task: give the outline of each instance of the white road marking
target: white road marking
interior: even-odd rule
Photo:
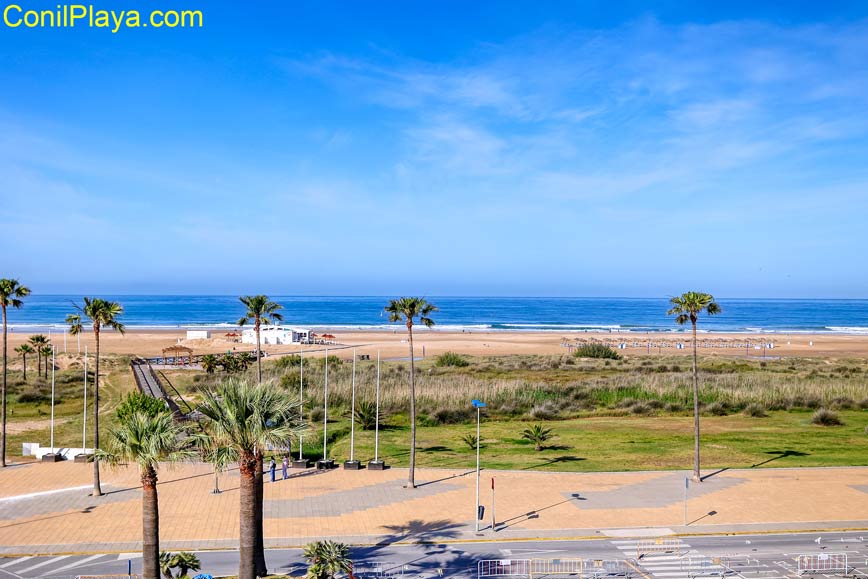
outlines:
[[[63,556],[53,557],[45,561],[38,563],[35,565],[17,571],[18,574],[24,574],[47,565],[55,563],[68,558],[70,556],[67,555]]]
[[[53,574],[57,574],[62,571],[87,564],[89,562],[104,556],[103,554],[97,554],[86,558],[67,565],[53,570],[52,571]]]
[[[33,556],[24,556],[26,557],[17,558],[13,559],[9,562],[0,565],[0,568],[6,568],[16,564],[33,558]]]

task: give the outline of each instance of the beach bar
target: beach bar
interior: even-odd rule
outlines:
[[[311,343],[312,335],[309,329],[303,328],[276,326],[265,326],[260,329],[261,340],[262,344],[304,344]],[[241,342],[247,344],[256,344],[256,333],[254,329],[243,329],[241,337]]]

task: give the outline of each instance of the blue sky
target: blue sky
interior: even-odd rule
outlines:
[[[302,295],[487,295],[664,296],[695,288],[730,297],[868,297],[868,8],[858,2],[766,3],[531,2],[265,2],[256,11],[241,2],[165,0],[160,8],[202,8],[206,18],[202,30],[0,30],[0,232],[0,274],[19,277],[38,293],[215,293],[262,292]],[[108,4],[146,9],[154,3],[112,2]]]

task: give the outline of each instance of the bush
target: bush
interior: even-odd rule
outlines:
[[[823,408],[819,408],[813,415],[810,423],[821,426],[839,426],[843,425],[843,421],[840,418],[837,412]]]
[[[714,402],[705,409],[710,414],[716,416],[723,416],[728,415],[729,409],[726,403],[722,402]]]
[[[123,400],[116,409],[116,415],[119,420],[123,421],[134,414],[140,412],[152,417],[167,411],[166,403],[160,399],[156,399],[139,392],[130,392]]]
[[[436,357],[435,366],[440,367],[445,367],[449,366],[454,367],[465,367],[469,365],[469,363],[465,358],[454,352],[448,351]]]
[[[285,388],[289,389],[296,390],[300,387],[301,382],[300,373],[294,372],[289,372],[280,377],[280,385]]]
[[[530,412],[530,415],[535,418],[545,420],[556,418],[559,412],[557,408],[553,402],[549,400],[544,402],[541,404],[533,406]]]
[[[768,416],[765,409],[761,404],[755,403],[751,403],[745,407],[743,413],[747,416],[755,418],[763,418]]]
[[[20,403],[41,403],[50,401],[50,395],[42,391],[35,389],[29,389],[20,393],[17,397],[17,401]]]
[[[638,401],[629,407],[630,412],[637,415],[643,415],[648,414],[653,410],[646,402]]]
[[[590,344],[586,344],[577,349],[574,355],[579,358],[591,358],[617,360],[621,359],[621,356],[612,348],[602,344],[592,343]]]

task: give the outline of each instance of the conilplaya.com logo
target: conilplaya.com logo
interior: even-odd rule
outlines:
[[[146,28],[203,28],[204,18],[202,10],[193,10],[155,9],[146,11],[105,9],[91,4],[58,4],[52,8],[33,9],[19,3],[10,3],[3,7],[3,23],[6,27],[14,29],[79,28],[91,28],[102,29],[116,33],[123,29]]]

